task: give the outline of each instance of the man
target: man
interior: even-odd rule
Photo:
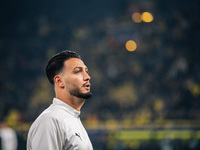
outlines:
[[[4,121],[0,121],[0,150],[17,150],[18,142],[17,138],[17,134],[16,134],[15,130],[7,126],[5,122]]]
[[[55,97],[52,104],[35,120],[30,129],[28,134],[27,143],[27,150],[92,150],[93,148],[87,133],[80,120],[80,110],[86,99],[91,97],[92,93],[90,91],[90,77],[88,74],[88,69],[83,62],[80,57],[76,52],[68,51],[63,51],[53,56],[49,61],[46,67],[46,73],[48,78],[50,82],[54,87],[55,93]]]

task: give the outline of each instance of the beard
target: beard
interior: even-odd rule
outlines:
[[[69,91],[71,95],[75,96],[79,98],[86,99],[90,98],[92,96],[92,92],[88,91],[90,92],[85,93],[81,93],[79,89],[77,88],[75,89],[74,89],[70,91]]]

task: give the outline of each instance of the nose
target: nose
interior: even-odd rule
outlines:
[[[87,72],[85,72],[84,75],[84,81],[89,81],[91,78]]]

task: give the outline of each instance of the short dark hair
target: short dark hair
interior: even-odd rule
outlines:
[[[48,79],[53,86],[54,84],[54,77],[61,72],[64,66],[64,61],[65,61],[71,58],[76,58],[81,59],[80,55],[77,53],[73,51],[66,50],[61,52],[60,52],[56,54],[49,60],[47,65],[46,68],[46,74]]]

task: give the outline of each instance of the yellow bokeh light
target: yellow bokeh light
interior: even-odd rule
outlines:
[[[140,23],[142,21],[141,18],[141,14],[137,12],[134,12],[132,15],[132,20],[137,23]]]
[[[133,40],[128,40],[130,41],[127,41],[125,46],[128,51],[135,51],[137,47],[136,41],[135,43]]]
[[[153,15],[151,13],[147,12],[143,12],[141,16],[141,19],[145,22],[152,22],[153,20]]]

